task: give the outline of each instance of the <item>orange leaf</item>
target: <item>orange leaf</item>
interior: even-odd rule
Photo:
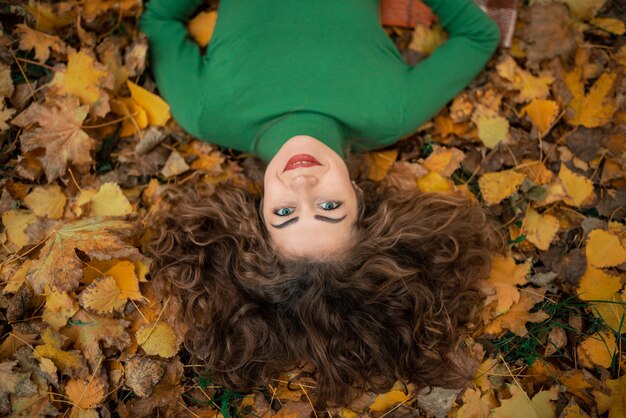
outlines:
[[[132,81],[126,81],[131,94],[131,98],[145,110],[150,124],[156,126],[164,126],[170,118],[170,107],[162,98],[131,82]]]
[[[434,146],[433,152],[428,156],[426,160],[421,163],[424,167],[433,172],[440,174],[441,176],[448,177],[452,175],[452,173],[458,169],[465,156],[463,152],[456,148],[446,148],[438,146]]]
[[[608,411],[608,418],[623,418],[626,414],[626,374],[618,379],[613,380],[609,379],[605,383],[611,392],[610,395],[606,395],[598,391],[594,391],[593,394],[596,400],[597,408],[599,413],[603,414]]]
[[[589,263],[596,267],[612,267],[626,262],[626,250],[622,245],[618,237],[604,230],[597,229],[590,232],[587,239],[586,251],[586,256]]]
[[[524,289],[520,294],[519,302],[515,304],[505,313],[497,317],[485,327],[485,331],[489,334],[499,335],[507,329],[520,336],[525,336],[528,332],[525,324],[528,322],[540,322],[550,317],[547,313],[540,311],[533,313],[529,312],[535,305],[543,300],[545,289]]]
[[[617,346],[615,336],[611,331],[601,331],[585,338],[579,345],[578,349],[583,350],[586,356],[592,364],[583,364],[583,366],[591,368],[595,365],[600,367],[607,368],[611,366],[613,358],[617,350]]]
[[[547,251],[551,243],[559,229],[559,221],[556,217],[549,215],[541,215],[533,209],[529,208],[525,217],[522,229],[522,233],[526,235],[527,240],[536,246],[539,250]]]
[[[617,292],[621,289],[622,285],[619,276],[610,275],[606,274],[603,270],[595,268],[590,265],[588,265],[584,274],[581,278],[577,292],[581,300],[609,300]]]
[[[398,153],[397,149],[390,149],[392,150],[372,152],[367,154],[369,165],[369,171],[368,178],[373,181],[379,181],[383,179],[396,160]]]
[[[594,191],[593,183],[588,179],[571,171],[565,164],[561,164],[561,167],[558,176],[567,194],[564,198],[565,203],[570,205],[579,207],[588,201],[588,199],[592,198]]]
[[[208,45],[211,39],[218,16],[217,11],[210,11],[208,12],[202,12],[189,21],[188,28],[190,35],[200,47],[204,47]]]
[[[524,180],[526,176],[513,170],[499,171],[501,172],[487,173],[482,175],[478,181],[479,186],[485,202],[489,205],[497,204],[514,193]]]
[[[520,295],[517,285],[522,285],[527,283],[526,276],[530,267],[530,263],[516,264],[514,259],[510,257],[505,258],[499,255],[493,257],[490,275],[487,281],[485,281],[485,285],[495,290],[495,295],[488,296],[485,301],[485,305],[489,305],[494,301],[496,302],[495,309],[496,316],[505,312],[515,303],[519,301]]]

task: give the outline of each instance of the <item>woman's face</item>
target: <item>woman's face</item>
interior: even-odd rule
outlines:
[[[263,215],[265,223],[275,247],[281,254],[289,256],[310,256],[315,258],[334,257],[348,249],[352,241],[354,223],[356,219],[357,207],[355,191],[350,180],[345,162],[338,154],[320,141],[310,136],[301,135],[289,139],[270,162],[266,170],[264,180]]]

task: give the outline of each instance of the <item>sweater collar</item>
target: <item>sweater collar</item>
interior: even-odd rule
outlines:
[[[346,133],[344,125],[332,117],[320,113],[312,112],[292,112],[280,116],[262,125],[257,136],[254,146],[255,153],[265,161],[269,162],[288,139],[298,135],[307,135],[315,138],[321,141],[336,152],[343,157],[344,155],[343,149],[346,138]]]

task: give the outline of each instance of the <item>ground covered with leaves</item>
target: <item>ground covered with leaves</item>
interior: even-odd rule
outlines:
[[[491,275],[483,284],[487,298],[482,314],[485,326],[462,342],[477,364],[466,389],[421,391],[399,384],[385,394],[365,393],[351,404],[313,412],[314,383],[283,376],[249,394],[235,393],[198,378],[181,344],[182,335],[173,315],[177,301],[157,291],[148,279],[150,227],[164,184],[190,185],[229,182],[253,188],[259,185],[244,171],[246,156],[189,138],[170,118],[168,106],[157,95],[147,60],[148,46],[136,23],[142,11],[142,0],[12,1],[0,3],[3,34],[0,40],[0,210],[3,214],[0,232],[0,415],[20,417],[56,416],[93,417],[193,416],[204,417],[248,415],[294,417],[326,414],[347,418],[358,416],[561,417],[626,417],[626,357],[622,356],[626,293],[626,101],[626,70],[625,3],[618,0],[541,0],[521,2],[512,47],[500,49],[478,78],[431,121],[392,148],[364,155],[361,176],[396,186],[445,193],[460,190],[480,202],[498,218],[509,241],[510,255],[496,258]],[[409,63],[419,62],[444,40],[445,34],[437,26],[412,29],[385,28]],[[208,43],[216,16],[215,3],[190,25],[199,43]]]

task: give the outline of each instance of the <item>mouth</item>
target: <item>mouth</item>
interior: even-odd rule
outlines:
[[[312,156],[308,154],[297,154],[290,158],[287,163],[283,171],[284,172],[290,170],[315,166],[321,166],[321,164]]]

